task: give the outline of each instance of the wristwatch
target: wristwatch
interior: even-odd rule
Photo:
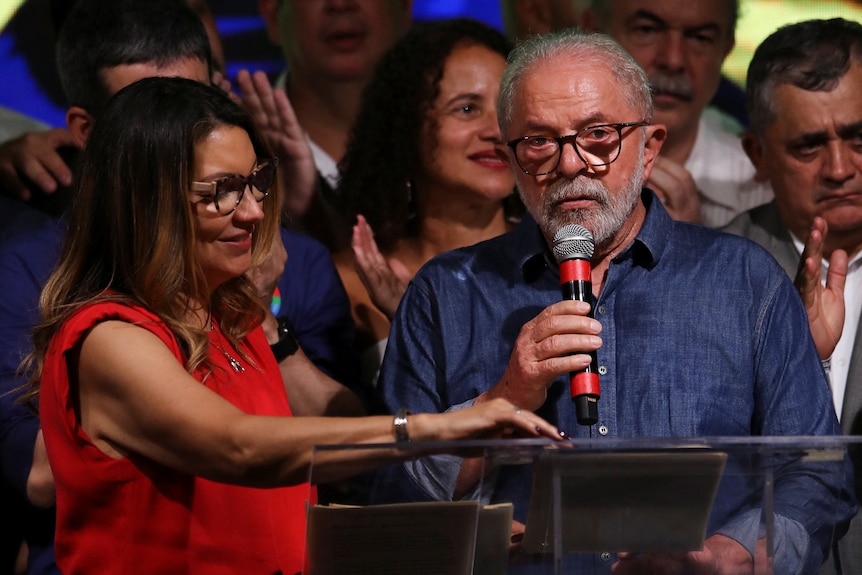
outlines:
[[[284,316],[279,316],[277,319],[278,326],[277,331],[279,338],[276,342],[270,345],[272,351],[278,364],[286,358],[294,354],[299,349],[299,345],[294,335],[293,330],[288,319]]]

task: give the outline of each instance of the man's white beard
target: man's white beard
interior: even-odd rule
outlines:
[[[615,198],[601,181],[583,175],[574,180],[561,178],[549,187],[537,211],[531,211],[545,237],[553,237],[557,230],[565,225],[572,224],[582,225],[591,232],[597,245],[613,237],[621,228],[640,200],[640,195],[643,184],[643,149],[641,148],[636,169],[622,191],[622,195]],[[595,200],[599,206],[593,209],[559,210],[559,204],[563,201],[574,198]]]

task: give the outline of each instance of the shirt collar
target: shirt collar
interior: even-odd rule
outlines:
[[[668,243],[673,221],[652,191],[644,187],[640,197],[646,208],[645,220],[635,240],[615,258],[613,263],[620,263],[630,260],[635,265],[651,268],[656,265]],[[550,269],[554,274],[558,274],[558,265],[537,224],[528,212],[523,218],[520,224],[512,233],[513,247],[518,255],[518,260],[525,282],[530,283],[537,280],[546,269]]]
[[[656,265],[668,244],[672,228],[674,223],[654,192],[648,188],[642,188],[641,199],[646,209],[646,215],[642,226],[632,244],[615,258],[614,264],[631,259],[633,263],[649,269]]]
[[[556,269],[556,264],[551,265],[554,259],[541,231],[531,214],[527,212],[523,216],[520,223],[511,233],[510,249],[513,249],[525,282],[529,284],[537,280],[543,273],[545,269]]]

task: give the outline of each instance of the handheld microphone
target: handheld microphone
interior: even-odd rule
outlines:
[[[594,318],[594,304],[591,283],[591,268],[590,261],[595,249],[595,243],[592,234],[585,227],[575,224],[570,224],[559,229],[554,236],[553,245],[554,256],[559,265],[562,296],[564,300],[578,300],[590,304],[589,317]],[[590,426],[598,422],[597,402],[600,396],[600,387],[596,352],[590,352],[591,362],[587,368],[570,374],[570,392],[575,405],[578,424]]]

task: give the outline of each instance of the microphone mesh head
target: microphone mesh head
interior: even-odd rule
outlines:
[[[591,232],[583,226],[575,224],[570,224],[564,226],[557,231],[553,240],[553,249],[554,255],[558,263],[571,259],[590,259],[594,253],[595,243]]]

